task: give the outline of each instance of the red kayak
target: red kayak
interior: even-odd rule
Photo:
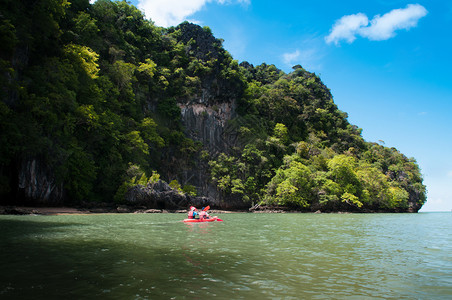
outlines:
[[[223,220],[218,218],[217,216],[212,216],[214,217],[211,217],[207,219],[184,219],[183,222],[193,223],[202,222],[210,222],[219,221],[223,221]]]

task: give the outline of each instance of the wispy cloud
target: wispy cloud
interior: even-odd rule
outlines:
[[[199,11],[208,3],[215,2],[223,5],[230,4],[237,4],[249,5],[252,0],[138,0],[138,4],[137,7],[143,11],[147,17],[154,21],[156,25],[165,27],[177,25],[186,20],[190,16]]]
[[[296,51],[289,53],[284,53],[282,56],[283,62],[288,65],[293,65],[300,57],[301,52],[297,49]]]
[[[288,51],[288,52],[281,55],[281,60],[287,67],[291,67],[297,64],[301,65],[307,70],[311,71],[320,72],[322,68],[322,61],[325,54],[325,45],[323,41],[323,37],[315,36],[306,36],[298,42],[299,46],[292,51]]]
[[[355,40],[358,35],[373,41],[378,41],[390,39],[396,35],[396,31],[401,29],[408,30],[411,28],[416,27],[419,20],[429,12],[421,5],[417,4],[410,4],[405,8],[395,9],[387,13],[382,16],[378,15],[374,16],[370,23],[367,16],[362,13],[344,16],[334,24],[329,35],[324,39],[328,44],[333,43],[338,45],[341,40],[351,43]]]
[[[293,52],[284,53],[281,57],[283,62],[286,66],[291,67],[298,64],[302,65],[304,68],[310,71],[319,71],[322,69],[321,58],[322,60],[322,55],[318,49],[314,48],[300,50],[298,49]]]

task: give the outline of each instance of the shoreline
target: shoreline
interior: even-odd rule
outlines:
[[[177,213],[186,214],[189,210],[178,210],[156,209],[136,208],[121,206],[114,208],[107,208],[103,207],[89,208],[63,207],[49,207],[27,206],[18,206],[11,205],[7,206],[0,206],[0,215],[78,215],[101,214],[112,214],[133,213],[137,214],[148,213]],[[246,212],[248,211],[232,211],[211,209],[213,210],[209,210],[210,214],[214,214],[223,213],[221,214]]]
[[[118,206],[116,207],[111,206],[93,207],[72,207],[64,206],[60,207],[42,206],[28,206],[6,205],[0,205],[0,215],[43,215],[47,216],[54,215],[79,215],[102,214],[122,214],[127,213],[132,214],[176,213],[185,214],[189,211],[185,209],[172,210],[170,209],[151,209],[143,207]],[[297,213],[320,214],[328,214],[379,213],[415,213],[413,212],[401,212],[379,211],[363,211],[359,212],[345,211],[306,211],[286,209],[279,207],[270,207],[258,210],[227,210],[213,209],[209,210],[210,215],[211,214],[249,213],[261,214],[259,213]]]
[[[0,215],[76,215],[103,214],[120,214],[127,213],[142,214],[165,213],[176,213],[185,214],[189,211],[187,210],[150,209],[124,206],[112,207],[96,207],[88,208],[66,207],[48,207],[32,206],[0,205]],[[276,209],[254,210],[256,211],[244,210],[226,210],[212,209],[208,211],[211,214],[249,213],[321,213],[320,211],[314,212],[309,212],[292,210]],[[350,213],[348,212],[334,212],[337,213]]]

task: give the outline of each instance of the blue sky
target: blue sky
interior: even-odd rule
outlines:
[[[384,141],[385,145],[396,148],[409,157],[414,157],[420,165],[428,191],[428,200],[421,211],[450,211],[452,207],[452,123],[449,118],[452,113],[452,2],[447,0],[411,1],[392,0],[356,1],[352,0],[334,1],[308,1],[292,0],[282,1],[252,0],[134,0],[130,2],[138,7],[159,26],[172,26],[186,20],[211,28],[216,37],[224,39],[224,46],[236,60],[249,62],[255,65],[263,63],[272,64],[289,73],[293,65],[299,64],[309,71],[317,73],[331,90],[335,102],[341,110],[349,113],[349,121],[363,129],[364,139],[374,142]]]

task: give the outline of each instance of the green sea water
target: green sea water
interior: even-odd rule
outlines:
[[[383,214],[219,214],[224,222],[188,224],[182,222],[184,214],[117,214],[42,216],[0,216],[0,299],[200,299],[210,297],[221,299],[452,299],[452,213]]]

